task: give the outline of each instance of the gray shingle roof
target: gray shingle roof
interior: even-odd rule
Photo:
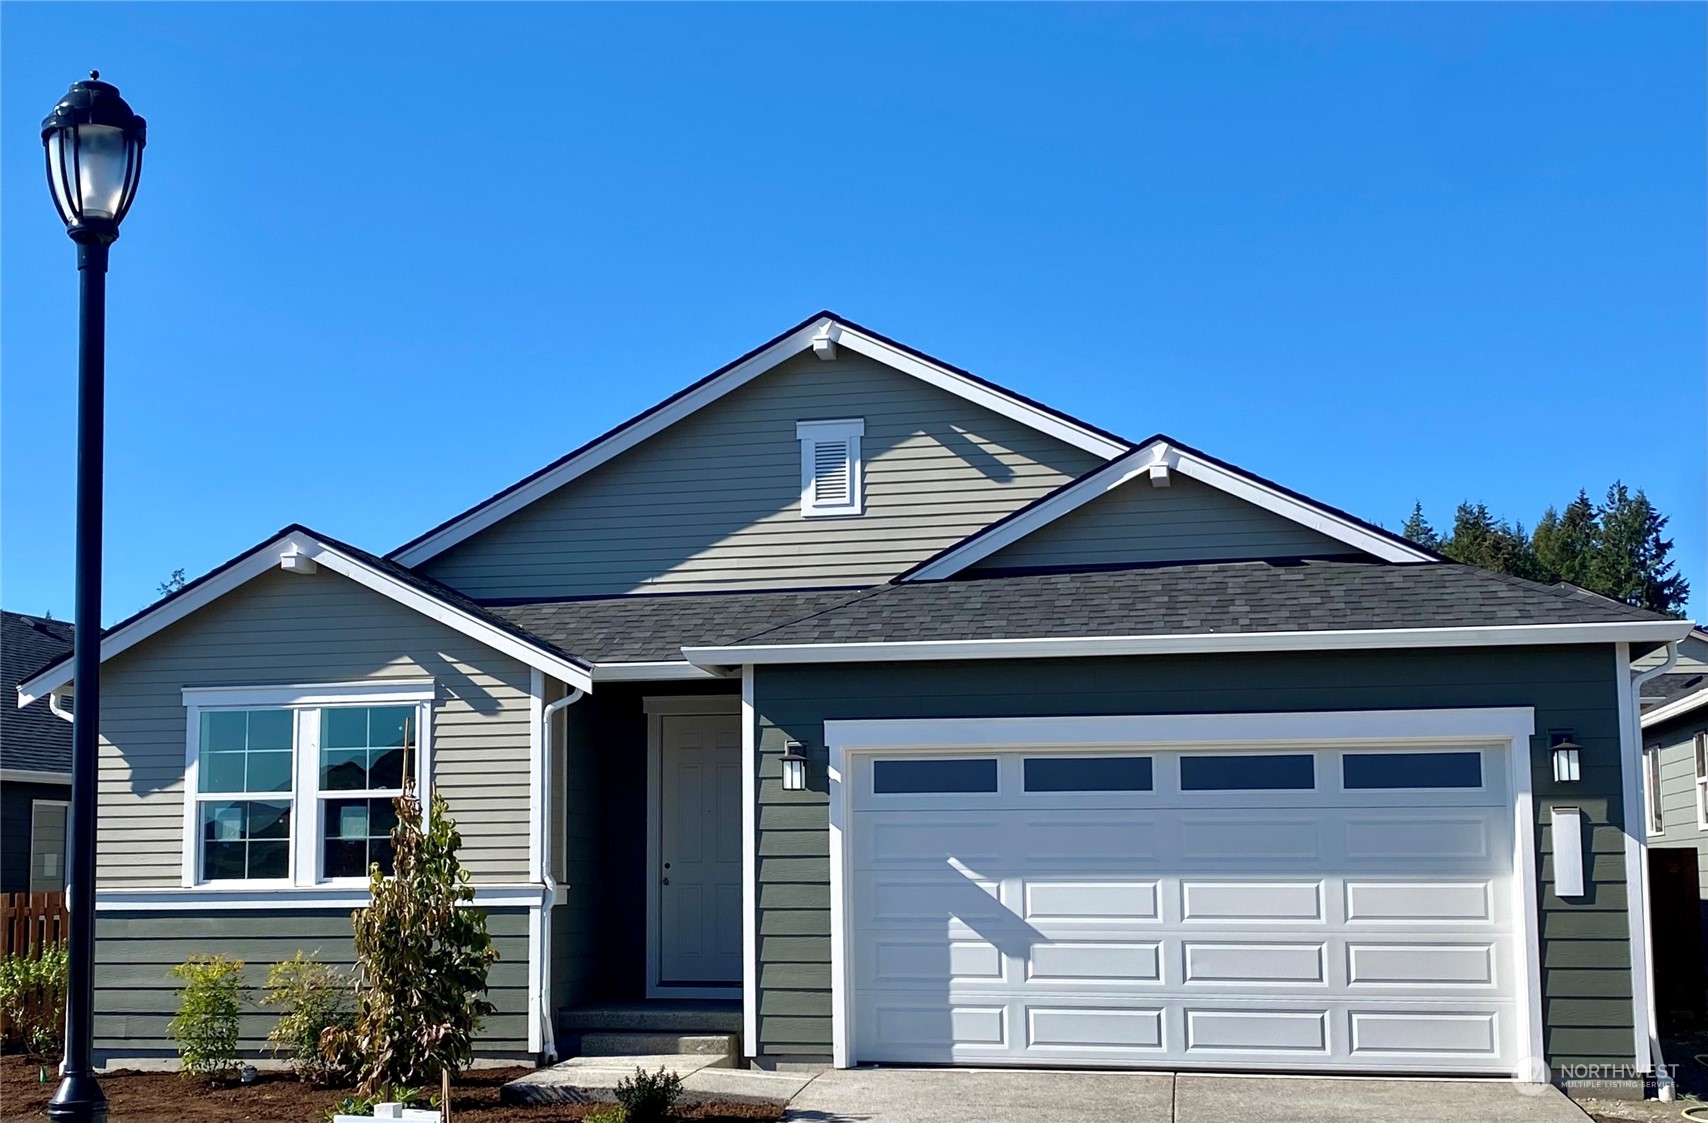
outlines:
[[[1644,684],[1641,691],[1645,698],[1652,697],[1660,699],[1660,704],[1665,704],[1708,687],[1708,674],[1699,671],[1682,673],[1672,673],[1660,675]]]
[[[776,592],[644,595],[513,605],[488,605],[492,612],[586,660],[597,662],[681,661],[683,646],[727,643],[777,625],[812,617],[814,613],[874,594],[870,588]]]
[[[1660,621],[1666,618],[1566,585],[1547,586],[1457,564],[1387,565],[1324,561],[1281,563],[1253,561],[1006,576],[993,578],[895,584],[808,618],[748,634],[747,643],[804,644],[1081,637]]]
[[[71,652],[74,632],[70,623],[6,611],[0,613],[0,768],[68,773],[71,760],[71,725],[52,713],[44,698],[21,710],[17,705],[16,687],[21,680]]]

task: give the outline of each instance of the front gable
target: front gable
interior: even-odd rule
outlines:
[[[415,566],[418,570],[474,598],[540,599],[618,594],[871,585],[882,582],[1103,463],[1105,456],[844,345],[829,358],[811,349],[796,354]],[[858,432],[857,513],[803,510],[802,449],[810,433]],[[805,427],[802,422],[849,422],[851,426]]]

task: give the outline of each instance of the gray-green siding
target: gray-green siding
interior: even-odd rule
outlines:
[[[1100,458],[861,356],[847,354],[829,363],[807,354],[789,361],[426,563],[423,571],[474,596],[542,596],[870,584],[886,579],[1099,464]],[[799,419],[864,418],[865,514],[853,518],[803,519],[800,514],[800,447],[795,427]]]
[[[245,961],[245,981],[252,988],[240,1019],[241,1048],[248,1054],[260,1054],[267,1048],[266,1035],[277,1022],[277,1010],[256,1005],[269,966],[300,951],[345,968],[355,962],[350,911],[282,909],[209,912],[100,912],[96,921],[95,1047],[98,1054],[116,1058],[176,1055],[165,1026],[176,1011],[181,983],[169,971],[192,954],[224,954]],[[516,1056],[527,1054],[528,979],[527,914],[524,909],[496,909],[488,911],[488,927],[500,956],[488,974],[489,996],[498,1011],[482,1027],[476,1050],[483,1055]]]
[[[1648,835],[1648,844],[1655,848],[1689,848],[1697,850],[1701,896],[1708,921],[1708,830],[1701,825],[1696,781],[1694,739],[1698,733],[1708,733],[1708,706],[1644,730],[1644,746],[1658,746],[1660,753],[1661,789],[1659,795],[1663,821],[1663,833]]]
[[[1607,646],[1468,650],[1154,657],[756,668],[755,701],[759,724],[759,1049],[765,1055],[827,1055],[830,1049],[828,832],[823,725],[826,719],[1299,711],[1528,706],[1537,712],[1531,759],[1540,852],[1548,855],[1546,807],[1556,797],[1583,809],[1589,824],[1588,895],[1568,902],[1552,895],[1552,861],[1544,856],[1539,867],[1545,1045],[1549,1063],[1630,1061],[1632,1032],[1617,701],[1613,652]],[[1564,788],[1554,785],[1546,747],[1550,729],[1571,729],[1582,746],[1582,782]],[[790,738],[810,747],[813,791],[783,792],[778,758]]]
[[[1170,487],[1153,487],[1147,478],[1134,479],[1047,524],[980,561],[973,570],[1093,566],[1119,564],[1356,555],[1357,549],[1179,473],[1173,473]]]
[[[275,570],[265,573],[107,662],[103,667],[99,821],[100,883],[103,888],[177,887],[182,881],[186,713],[180,692],[185,686],[324,683],[432,676],[438,689],[433,711],[433,779],[447,799],[464,841],[462,861],[477,883],[532,881],[527,865],[530,732],[529,669],[522,664],[328,570],[301,576]]]

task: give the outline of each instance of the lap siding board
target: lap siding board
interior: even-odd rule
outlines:
[[[182,983],[169,972],[192,954],[223,954],[246,961],[245,980],[256,999],[271,964],[291,957],[297,951],[346,968],[354,959],[350,910],[344,909],[254,910],[190,912],[100,912],[96,922],[95,1048],[98,1054],[114,1058],[175,1055],[165,1027],[176,1011]],[[489,1000],[499,1009],[484,1024],[476,1046],[477,1055],[518,1056],[527,1053],[528,972],[527,909],[488,909],[488,929],[501,958],[489,970]],[[277,1011],[246,1002],[240,1020],[241,1047],[247,1055],[266,1051],[266,1035],[277,1022]]]
[[[1531,770],[1542,859],[1538,875],[1545,1054],[1551,1065],[1629,1061],[1631,1028],[1619,765],[1619,723],[1612,648],[1583,646],[1446,652],[1422,651],[1132,658],[755,668],[755,707],[759,724],[758,797],[759,1054],[829,1058],[831,1041],[829,911],[829,864],[810,836],[828,835],[823,724],[826,719],[934,718],[1111,714],[1214,713],[1528,706],[1536,711],[1536,735],[1531,742]],[[1544,823],[1549,801],[1569,802],[1583,810],[1588,832],[1587,894],[1566,902],[1554,896]],[[1547,730],[1564,728],[1584,747],[1582,782],[1555,786],[1546,758]],[[788,739],[809,746],[812,791],[783,792],[778,760]]]

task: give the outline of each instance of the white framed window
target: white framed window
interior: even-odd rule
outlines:
[[[1661,799],[1661,751],[1659,746],[1649,746],[1644,749],[1644,802],[1647,820],[1647,834],[1660,835],[1664,833],[1664,817]]]
[[[390,832],[395,823],[392,799],[401,794],[406,773],[424,792],[430,776],[432,681],[273,687],[185,688],[187,731],[183,880],[185,887],[302,887],[365,884],[370,863],[390,872]]]
[[[31,802],[29,892],[60,892],[66,888],[65,862],[69,805],[67,801],[38,799]]]
[[[818,517],[860,515],[863,511],[863,472],[861,445],[864,429],[863,418],[797,422],[797,437],[801,444],[801,512],[803,517]]]
[[[1708,831],[1708,732],[1697,732],[1693,738],[1695,791],[1699,830]]]

